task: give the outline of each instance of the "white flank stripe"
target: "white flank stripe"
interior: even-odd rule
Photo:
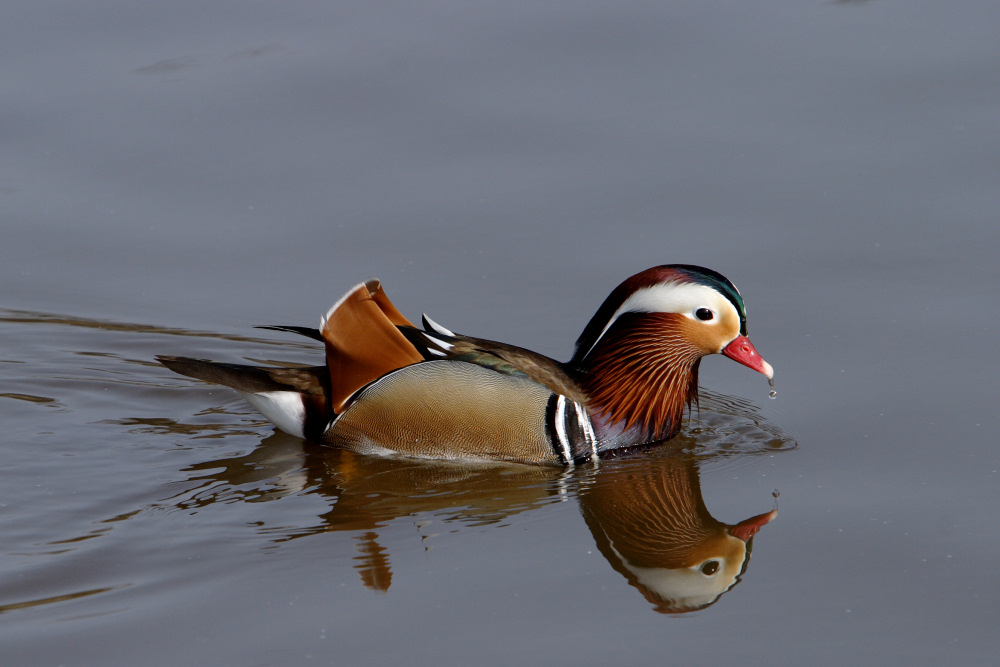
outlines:
[[[289,391],[280,391],[255,393],[239,391],[239,393],[256,409],[283,431],[292,435],[303,438],[304,434],[305,410],[301,394]]]
[[[598,460],[598,452],[596,439],[589,416],[584,407],[579,402],[574,402],[577,415],[578,422],[585,435],[585,440],[590,446],[592,453],[592,460],[596,463]]]
[[[573,465],[574,463],[566,430],[565,423],[565,406],[566,398],[560,394],[557,399],[554,423],[558,440],[562,450],[564,458],[568,465]]]

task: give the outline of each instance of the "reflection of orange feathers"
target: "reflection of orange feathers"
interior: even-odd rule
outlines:
[[[331,405],[337,413],[342,412],[348,399],[359,389],[394,370],[424,360],[414,346],[397,330],[397,325],[413,326],[388,300],[378,280],[371,280],[355,287],[331,308],[322,322],[320,330],[325,344],[327,360],[331,378]]]
[[[377,542],[378,534],[370,530],[358,538],[358,547],[361,555],[354,558],[359,562],[355,566],[365,587],[382,592],[386,592],[391,584],[392,574],[388,557],[387,550]]]
[[[634,566],[643,567],[680,568],[689,567],[705,559],[718,545],[714,543],[725,538],[725,526],[711,516],[703,502],[697,470],[692,459],[677,457],[663,457],[654,465],[626,465],[614,467],[602,475],[596,476],[593,484],[581,491],[581,500],[586,518],[599,526],[611,536],[616,549]]]
[[[750,550],[745,540],[777,515],[774,511],[751,518],[734,527],[720,522],[710,515],[703,500],[698,473],[694,458],[674,455],[651,457],[647,460],[613,462],[602,466],[590,484],[581,488],[579,496],[583,515],[595,538],[599,549],[616,571],[626,577],[660,613],[679,613],[702,608],[713,603],[740,580],[749,558]]]

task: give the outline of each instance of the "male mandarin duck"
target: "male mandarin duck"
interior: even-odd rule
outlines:
[[[355,287],[331,307],[317,330],[291,326],[263,327],[300,333],[325,343],[326,366],[309,368],[254,367],[167,356],[157,357],[167,367],[180,374],[231,387],[282,430],[299,437],[369,454],[394,454],[430,458],[497,460],[541,464],[574,465],[626,448],[668,440],[680,430],[684,411],[696,398],[700,358],[718,352],[773,379],[773,371],[747,338],[745,307],[741,295],[730,281],[715,271],[691,265],[667,265],[649,268],[625,280],[608,296],[577,340],[574,356],[565,364],[520,347],[453,333],[423,315],[423,329],[416,327],[392,305],[376,278]]]

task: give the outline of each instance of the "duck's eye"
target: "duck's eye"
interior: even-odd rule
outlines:
[[[709,576],[713,575],[718,571],[719,567],[719,562],[714,560],[707,562],[701,566],[700,570],[704,575]]]
[[[713,319],[714,313],[710,309],[702,307],[696,310],[695,315],[699,320],[704,321],[708,321]]]

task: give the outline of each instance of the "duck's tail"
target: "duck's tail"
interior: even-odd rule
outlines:
[[[326,367],[291,368],[251,366],[172,356],[156,356],[159,362],[176,373],[234,389],[281,430],[293,435],[318,441],[335,415],[330,404],[330,376]]]

